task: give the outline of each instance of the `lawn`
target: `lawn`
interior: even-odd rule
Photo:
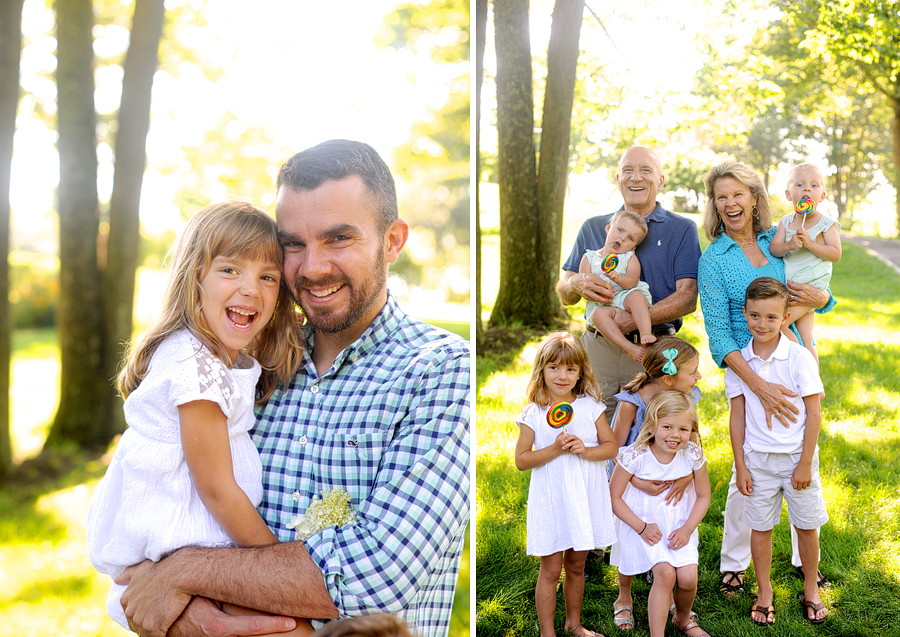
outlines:
[[[839,303],[832,313],[816,317],[816,332],[826,393],[820,442],[821,471],[830,521],[821,530],[821,569],[834,585],[824,597],[832,617],[818,628],[802,620],[796,594],[803,589],[790,564],[790,541],[786,510],[774,536],[773,576],[777,617],[775,626],[763,630],[752,624],[748,616],[755,585],[751,567],[747,576],[747,592],[730,602],[718,593],[718,568],[724,506],[732,460],[728,432],[728,405],[724,394],[723,375],[710,358],[700,312],[688,318],[680,335],[700,349],[703,397],[699,406],[701,428],[713,492],[712,505],[700,528],[700,584],[695,606],[704,628],[714,636],[774,635],[900,635],[900,376],[900,275],[856,246],[845,242],[842,260],[835,267],[831,288]],[[540,560],[525,554],[525,522],[529,473],[516,471],[512,459],[517,432],[514,421],[524,402],[524,390],[539,334],[534,334],[523,349],[477,359],[476,629],[479,637],[539,636],[533,596]],[[582,623],[610,637],[620,633],[613,624],[611,607],[617,593],[615,569],[606,564],[587,580]],[[635,578],[636,637],[649,635],[646,611],[647,584]],[[561,635],[564,610],[561,591],[557,603],[557,629]],[[573,320],[573,329],[582,330],[582,320]]]
[[[95,572],[87,557],[85,542],[85,522],[88,505],[93,489],[105,471],[110,457],[90,457],[76,450],[66,450],[26,461],[16,481],[0,488],[0,623],[0,637],[47,637],[61,635],[72,637],[108,637],[133,635],[110,620],[106,613],[106,598],[109,587],[109,577]],[[59,369],[55,330],[15,332],[14,339],[12,402],[13,446],[18,459],[29,458],[39,451],[56,408]],[[451,637],[466,637],[469,633],[469,546],[467,540],[459,577],[450,632]],[[469,323],[454,320],[456,312],[445,312],[446,321],[434,323],[468,339]]]

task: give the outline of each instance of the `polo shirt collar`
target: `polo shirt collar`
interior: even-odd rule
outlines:
[[[789,356],[790,344],[790,340],[782,333],[780,333],[778,345],[768,359],[764,359],[753,351],[753,340],[752,338],[745,348],[746,349],[748,356],[744,358],[747,360],[756,359],[765,362],[775,359],[782,360],[787,360]]]
[[[666,221],[666,217],[667,211],[662,207],[657,200],[656,206],[652,212],[644,219],[648,222],[652,221],[661,223]],[[619,212],[620,211],[624,210],[624,205],[619,208]],[[611,215],[610,218],[615,215]]]

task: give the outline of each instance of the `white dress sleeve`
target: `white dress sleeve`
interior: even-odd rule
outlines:
[[[648,448],[636,449],[633,444],[628,446],[621,448],[615,459],[619,465],[630,474],[635,475],[639,469],[641,456],[648,451]]]
[[[701,447],[690,440],[685,447],[685,453],[692,470],[695,471],[703,467],[706,463],[705,456]]]

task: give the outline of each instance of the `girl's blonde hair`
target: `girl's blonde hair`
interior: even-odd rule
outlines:
[[[635,448],[645,448],[654,442],[656,432],[661,418],[686,414],[690,415],[691,425],[690,440],[699,445],[701,444],[696,406],[691,397],[677,390],[665,390],[656,394],[647,406],[644,422],[638,435],[633,444]]]
[[[750,166],[734,161],[726,161],[713,167],[704,178],[706,202],[703,220],[703,226],[707,238],[711,241],[724,232],[724,223],[717,210],[714,189],[716,182],[722,178],[729,177],[734,178],[745,186],[756,199],[755,211],[753,215],[753,223],[754,229],[757,234],[772,227],[772,217],[767,192],[761,178]]]
[[[642,360],[644,371],[638,374],[633,380],[623,387],[624,391],[635,393],[646,385],[668,374],[662,368],[670,361],[662,353],[668,349],[677,349],[677,355],[672,361],[677,370],[699,355],[698,350],[691,344],[679,338],[672,336],[660,336],[658,340],[647,347]]]
[[[208,205],[192,217],[167,255],[170,270],[159,316],[142,336],[129,347],[124,366],[117,379],[117,388],[124,399],[138,387],[147,373],[150,360],[160,343],[178,331],[186,329],[230,368],[235,364],[234,358],[211,330],[202,315],[200,282],[208,271],[212,261],[219,256],[271,262],[283,270],[283,254],[274,220],[261,209],[241,200]],[[245,352],[259,361],[263,371],[257,385],[257,403],[264,403],[271,395],[279,382],[287,384],[300,365],[302,352],[301,319],[286,282],[282,275],[274,315]]]
[[[579,339],[567,332],[557,331],[549,334],[542,342],[535,357],[526,392],[528,401],[545,407],[549,405],[551,400],[549,391],[544,383],[543,370],[548,364],[555,363],[563,365],[578,365],[581,371],[580,376],[573,389],[573,393],[577,396],[587,395],[600,402],[601,391],[598,383],[591,369],[586,350]]]

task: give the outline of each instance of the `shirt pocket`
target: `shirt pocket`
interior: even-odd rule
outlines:
[[[340,471],[339,481],[345,485],[354,502],[362,501],[370,494],[375,485],[386,443],[386,438],[384,432],[375,432],[337,433],[329,437],[329,444],[332,469]]]

